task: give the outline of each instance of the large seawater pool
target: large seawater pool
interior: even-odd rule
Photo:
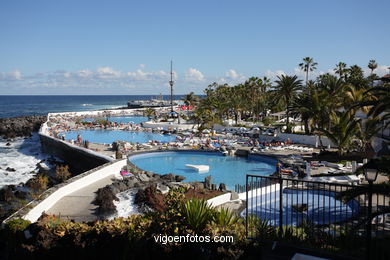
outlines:
[[[118,140],[127,141],[133,143],[146,143],[150,140],[153,140],[163,142],[171,142],[176,140],[176,135],[168,135],[155,133],[145,132],[140,132],[117,130],[109,130],[99,129],[97,130],[78,130],[66,132],[62,132],[61,135],[64,135],[66,140],[76,140],[79,133],[83,141],[87,140],[94,143],[111,143]]]
[[[254,156],[249,158],[233,156],[224,156],[217,152],[206,152],[184,151],[177,152],[156,152],[139,154],[129,157],[130,162],[143,170],[163,174],[172,173],[186,177],[186,182],[191,181],[203,181],[206,176],[211,175],[213,184],[225,183],[228,188],[234,190],[235,184],[243,185],[246,181],[246,174],[253,174],[267,176],[275,171],[276,160],[272,158],[259,156]],[[187,167],[186,164],[201,165],[209,165],[209,171],[203,173],[191,168]]]
[[[143,116],[116,116],[114,117],[110,117],[106,118],[111,122],[122,123],[131,123],[140,124],[144,122],[148,121],[148,118]],[[91,122],[95,121],[98,118],[84,118],[86,119],[82,119],[82,121]],[[104,119],[106,119],[105,117]]]

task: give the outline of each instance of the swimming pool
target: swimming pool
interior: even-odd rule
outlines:
[[[317,225],[321,225],[335,223],[344,221],[358,214],[359,210],[359,203],[355,200],[351,200],[346,203],[336,199],[335,197],[337,193],[335,192],[324,190],[298,190],[289,188],[285,188],[283,191],[283,199],[282,204],[283,212],[282,217],[283,225],[288,225],[297,226],[305,220]],[[260,196],[254,197],[248,199],[248,203],[249,213],[258,217],[264,220],[268,220],[270,225],[279,225],[279,208],[280,199],[278,190]],[[301,212],[297,210],[297,205],[304,205],[307,209]],[[244,210],[241,215],[246,216],[246,210]]]
[[[147,117],[141,116],[118,116],[116,117],[108,117],[108,120],[111,122],[122,123],[132,123],[139,124],[145,122],[149,120]],[[98,118],[84,118],[86,119],[82,119],[82,121],[91,122],[95,121]],[[101,117],[101,118],[106,119],[105,117]]]
[[[206,176],[212,175],[212,183],[218,184],[225,183],[229,190],[233,190],[236,184],[244,185],[246,181],[246,174],[253,174],[267,176],[275,171],[276,160],[268,157],[257,156],[249,159],[245,157],[231,156],[223,156],[221,153],[215,152],[179,151],[181,152],[157,152],[140,154],[129,157],[129,161],[138,167],[144,170],[154,172],[160,174],[174,173],[186,177],[186,182],[191,181],[203,181]],[[187,167],[186,164],[201,165],[209,165],[209,171],[202,173],[194,169]]]
[[[65,140],[76,140],[78,134],[80,134],[82,140],[88,140],[89,142],[100,143],[111,143],[118,140],[127,141],[133,143],[146,143],[150,140],[154,140],[162,142],[171,142],[176,140],[176,135],[165,135],[156,133],[144,132],[138,132],[118,130],[109,130],[99,129],[97,130],[78,130],[66,132],[63,132],[59,135],[65,135]]]

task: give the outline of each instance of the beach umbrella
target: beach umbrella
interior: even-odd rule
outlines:
[[[206,129],[202,131],[202,133],[206,133],[206,134],[210,133],[210,130]]]

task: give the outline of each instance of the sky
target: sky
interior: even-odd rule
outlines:
[[[304,57],[312,57],[318,63],[317,70],[311,75],[312,79],[323,73],[332,72],[337,62],[342,61],[349,65],[358,64],[368,73],[367,64],[370,59],[375,59],[379,66],[376,72],[379,76],[387,73],[390,65],[390,18],[390,0],[337,0],[319,1],[307,0],[252,1],[208,0],[187,1],[155,0],[134,1],[46,0],[1,0],[0,5],[0,95],[69,94],[101,95],[169,94],[170,61],[173,60],[174,94],[185,94],[192,91],[199,95],[212,82],[237,84],[252,76],[274,78],[281,74],[304,76],[298,65]]]

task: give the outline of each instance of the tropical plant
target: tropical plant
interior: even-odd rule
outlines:
[[[206,200],[200,199],[192,199],[183,203],[181,209],[181,213],[184,218],[184,223],[187,227],[196,232],[201,232],[205,228],[207,224],[211,222],[213,219],[212,209],[210,205],[208,205]]]
[[[184,99],[183,100],[185,104],[185,105],[189,106],[193,106],[193,107],[197,105],[199,102],[199,97],[195,95],[194,96],[194,92],[190,92],[189,94],[185,95]]]
[[[291,132],[289,121],[291,106],[290,108],[291,103],[295,98],[297,94],[297,93],[302,87],[301,80],[298,80],[296,75],[292,76],[280,75],[282,76],[278,76],[278,80],[275,81],[276,85],[277,84],[274,88],[275,94],[275,98],[283,100],[285,104],[286,114],[286,132]]]
[[[371,85],[373,88],[374,80],[374,71],[378,66],[378,65],[375,60],[371,59],[373,60],[370,60],[367,66],[371,71],[370,75],[371,81]]]
[[[390,86],[386,85],[382,85],[384,86],[377,86],[372,88],[365,92],[365,94],[371,94],[376,98],[369,100],[365,101],[360,104],[363,106],[371,106],[371,108],[368,115],[373,117],[377,117],[380,116],[380,120],[385,121],[389,119],[390,119]],[[386,126],[389,125],[389,122],[387,122]]]
[[[322,133],[332,141],[338,148],[338,155],[340,156],[344,155],[349,148],[353,139],[357,134],[359,129],[358,126],[360,119],[355,119],[355,114],[350,111],[343,111],[330,116],[331,126],[329,130],[323,129],[316,129]]]
[[[309,72],[311,72],[315,70],[318,63],[316,62],[314,62],[313,58],[309,57],[305,57],[304,59],[303,57],[303,62],[299,64],[299,66],[305,73],[306,71],[306,89],[308,86],[308,82]]]
[[[366,89],[368,85],[368,80],[364,77],[364,73],[362,69],[362,68],[357,65],[352,65],[348,70],[346,81],[347,83],[352,85],[357,89]]]
[[[336,64],[336,68],[334,70],[335,73],[338,74],[340,79],[344,79],[345,81],[345,75],[348,71],[346,63],[342,62],[338,62],[340,63]]]
[[[219,210],[215,211],[215,213],[213,215],[213,222],[218,225],[221,226],[227,227],[238,222],[238,219],[229,209],[225,208],[220,208]]]
[[[148,119],[149,119],[153,118],[156,114],[156,111],[154,109],[150,108],[146,108],[143,112],[144,116],[148,117]]]
[[[361,120],[359,126],[359,131],[358,136],[362,142],[362,151],[372,150],[372,148],[371,141],[382,128],[382,121],[378,118],[369,118],[365,121]]]

